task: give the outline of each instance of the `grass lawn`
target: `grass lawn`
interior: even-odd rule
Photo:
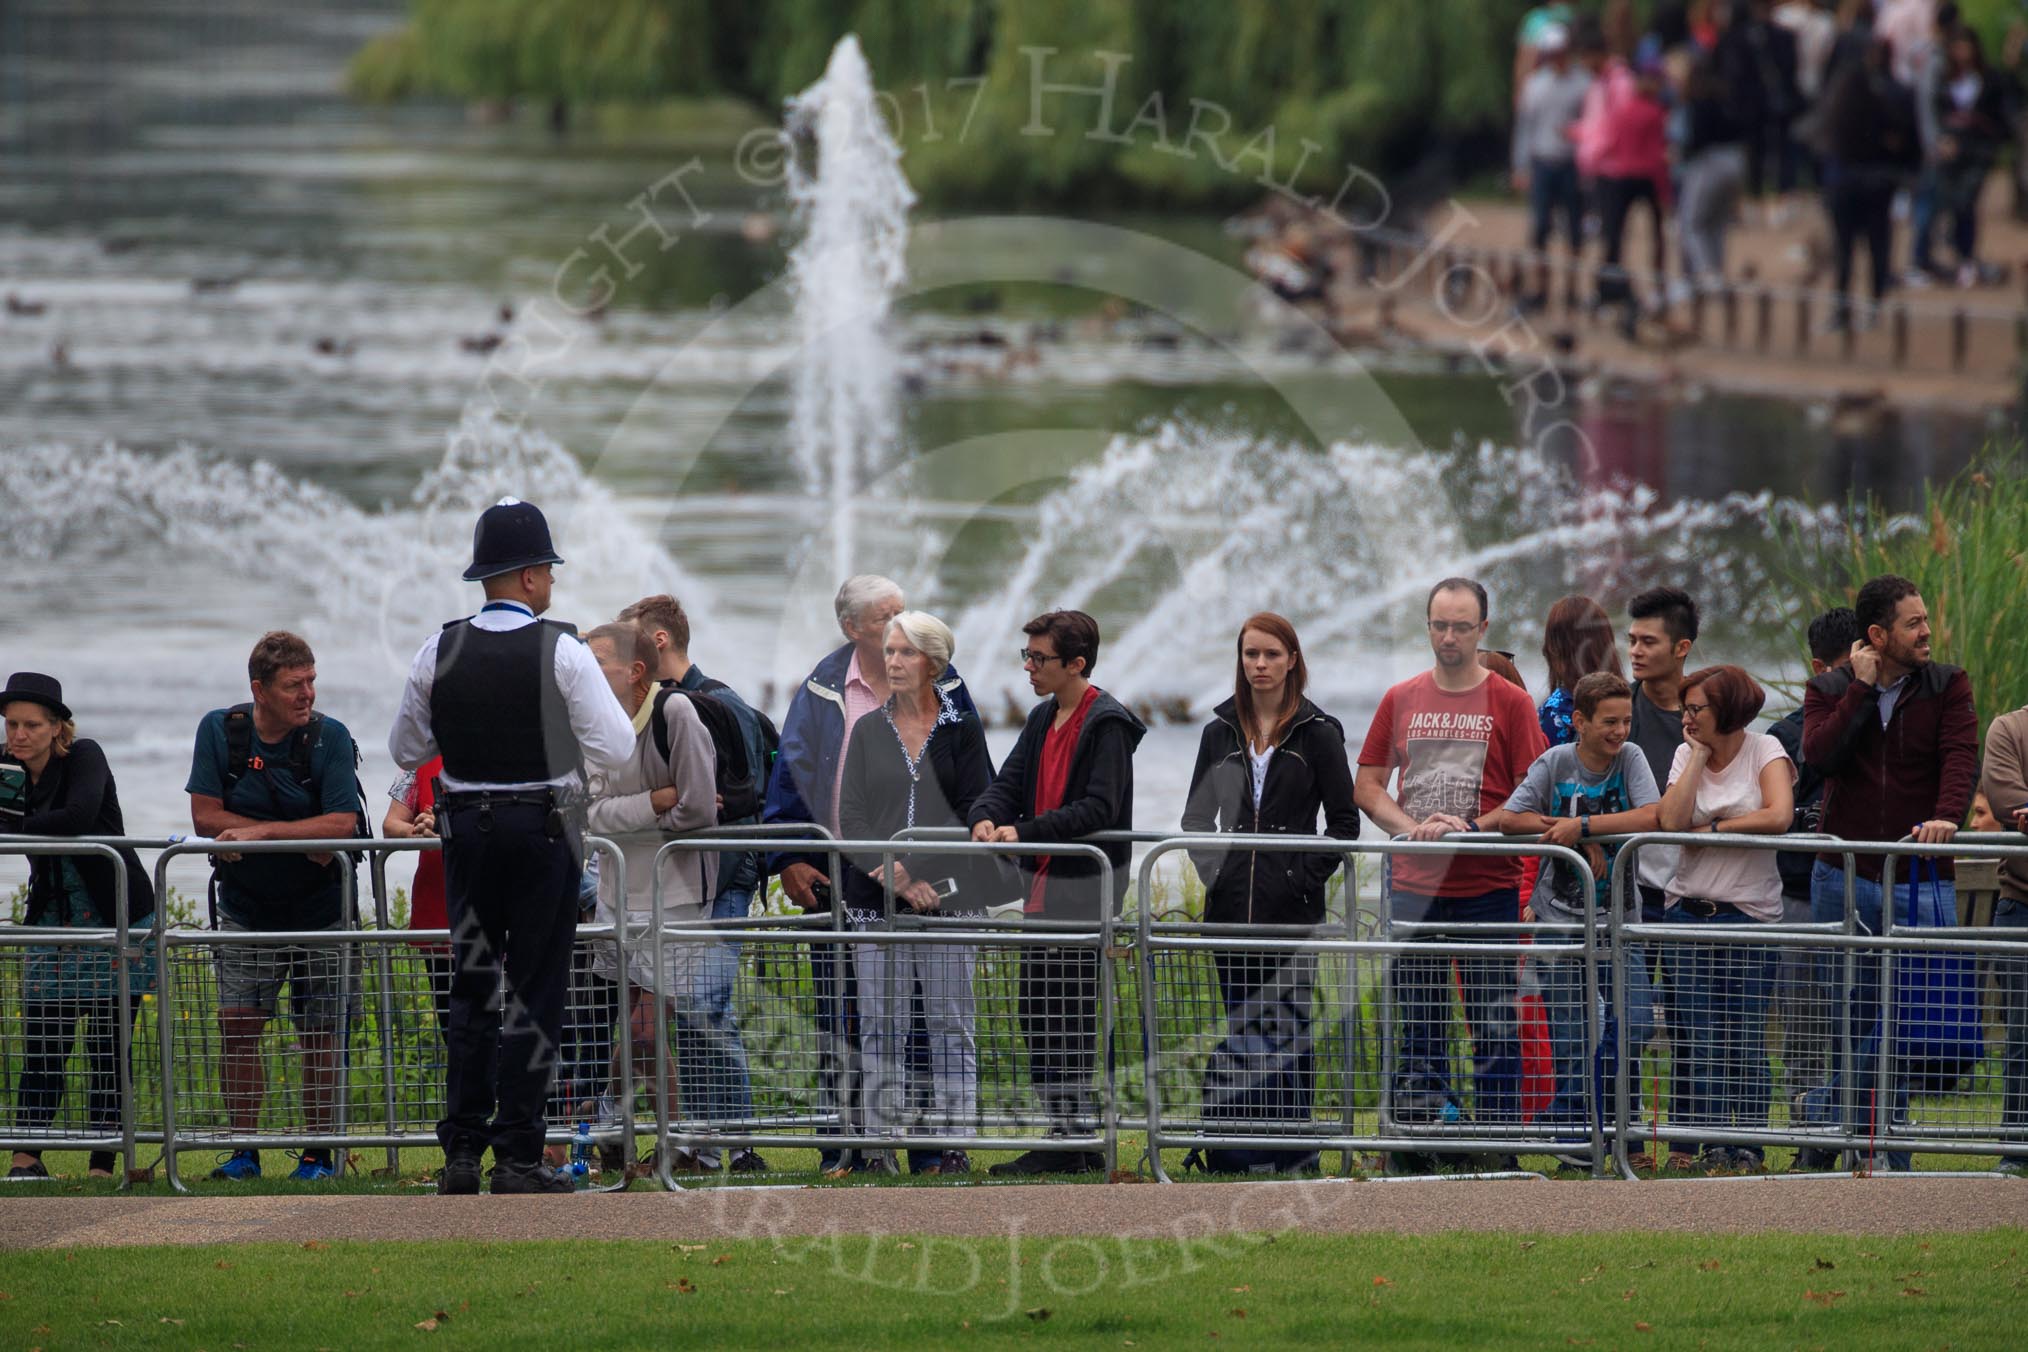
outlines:
[[[2017,1348],[2028,1299],[2028,1230],[1924,1238],[1858,1239],[1821,1236],[1227,1236],[1191,1244],[1157,1241],[863,1237],[697,1244],[613,1242],[270,1245],[10,1253],[0,1283],[0,1346],[45,1348],[150,1345],[211,1348],[433,1346],[961,1347],[1022,1342],[1078,1347],[1260,1346],[1351,1341],[1401,1347],[1878,1348]]]

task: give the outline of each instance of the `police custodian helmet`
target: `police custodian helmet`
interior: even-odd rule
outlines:
[[[476,581],[526,568],[564,562],[555,552],[546,520],[539,507],[507,496],[482,513],[475,528],[472,564],[463,573],[463,580]]]

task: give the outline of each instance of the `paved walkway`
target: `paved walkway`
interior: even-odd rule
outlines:
[[[72,1198],[8,1196],[0,1200],[0,1248],[377,1240],[617,1238],[680,1241],[841,1234],[1011,1235],[1111,1235],[1170,1239],[1235,1232],[1299,1230],[1322,1233],[1484,1231],[1559,1233],[1641,1231],[1716,1233],[1778,1231],[1888,1235],[2028,1226],[2028,1183],[2001,1179],[1917,1178],[1692,1180],[1639,1183],[1513,1181],[1039,1186],[1009,1185],[849,1189],[788,1186],[542,1198],[359,1196],[220,1198]]]

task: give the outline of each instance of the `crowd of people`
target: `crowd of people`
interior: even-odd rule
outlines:
[[[2001,61],[1949,0],[1666,0],[1649,8],[1644,26],[1627,0],[1610,0],[1597,12],[1562,0],[1532,8],[1517,33],[1512,175],[1530,205],[1530,243],[1541,259],[1529,306],[1547,300],[1549,247],[1558,234],[1573,260],[1596,246],[1599,280],[1594,304],[1617,310],[1623,335],[1635,339],[1643,312],[1659,312],[1672,295],[1740,280],[1727,264],[1727,232],[1745,205],[1763,202],[1778,220],[1805,190],[1820,195],[1830,230],[1839,327],[1870,323],[1896,280],[1915,287],[1990,285],[2003,275],[1979,253],[1979,200],[2003,151],[2022,142],[2022,103],[2012,69],[2022,57],[2020,32]],[[1647,214],[1649,295],[1642,297],[1626,264],[1627,232],[1636,206]],[[1872,308],[1855,315],[1850,305],[1852,270],[1859,245],[1868,249]],[[1905,218],[1906,270],[1895,268],[1897,223]],[[1668,240],[1673,218],[1680,277],[1671,285]]]
[[[826,1174],[897,1174],[903,1161],[859,1142],[891,1135],[914,1173],[967,1174],[980,1114],[975,948],[873,939],[907,913],[970,917],[1011,905],[1037,921],[1099,920],[1108,870],[1063,845],[1132,826],[1139,717],[1093,682],[1102,636],[1090,614],[1059,609],[1030,620],[1018,659],[1038,702],[997,768],[943,622],[877,575],[846,579],[834,603],[841,639],[797,689],[781,728],[690,659],[691,620],[675,597],[649,596],[583,634],[545,620],[556,557],[539,510],[509,500],[482,516],[470,571],[488,600],[418,652],[388,746],[402,770],[381,825],[387,837],[442,837],[420,860],[409,925],[450,937],[418,940],[449,1065],[440,1191],[476,1193],[490,1147],[493,1192],[567,1192],[546,1122],[601,1113],[623,1062],[652,1073],[658,1021],[668,1028],[681,1116],[712,1123],[752,1118],[754,1086],[734,1003],[738,947],[699,939],[614,950],[571,942],[577,923],[647,920],[658,884],[669,923],[750,916],[772,876],[800,911],[835,914],[867,941],[810,946],[820,1110]],[[1398,956],[1387,971],[1396,1043],[1387,1101],[1402,1126],[1552,1124],[1579,1165],[1614,1065],[1584,1014],[1587,950],[1559,937],[1610,911],[1614,837],[1640,832],[1766,836],[1813,828],[1848,841],[1949,843],[1961,828],[2028,830],[2028,708],[1994,720],[1982,768],[1970,680],[1932,655],[1930,613],[1915,584],[1890,575],[1810,626],[1813,676],[1802,708],[1760,731],[1765,691],[1738,665],[1692,666],[1701,612],[1684,590],[1658,587],[1628,601],[1624,632],[1592,597],[1562,599],[1545,622],[1546,698],[1533,700],[1508,655],[1488,649],[1489,596],[1476,580],[1448,577],[1426,599],[1431,668],[1387,690],[1355,753],[1342,723],[1310,699],[1307,654],[1286,617],[1256,613],[1236,633],[1234,690],[1205,723],[1182,817],[1209,924],[1291,933],[1322,924],[1343,853],[1260,849],[1259,836],[1358,838],[1362,820],[1416,843],[1487,834],[1565,847],[1590,866],[1479,853],[1415,852],[1390,859],[1383,905],[1395,924],[1545,926],[1537,958]],[[340,931],[345,856],[231,847],[368,835],[351,733],[316,707],[316,656],[300,636],[273,631],[249,655],[249,701],[203,717],[188,781],[193,829],[213,844],[222,1092],[234,1134],[255,1136],[263,1119],[262,1038],[286,988],[309,1133],[329,1133],[346,1026],[357,1019],[356,953],[340,943],[233,944],[233,933]],[[1907,1101],[1876,1102],[1882,999],[1878,956],[1782,975],[1782,947],[1687,938],[1597,964],[1606,1008],[1624,981],[1631,1048],[1666,1030],[1673,1056],[1668,1123],[1714,1139],[1674,1142],[1679,1168],[1760,1169],[1775,1087],[1764,1030],[1777,999],[1849,1007],[1854,1055],[1793,1059],[1816,1078],[1795,1100],[1802,1121],[1890,1134]],[[1780,854],[1712,844],[1638,848],[1626,918],[1690,929],[1846,919],[1875,934],[1919,892],[1905,869],[1890,912],[1879,854]],[[1311,1119],[1317,956],[1238,949],[1213,955],[1226,1032],[1203,1075],[1205,1122],[1275,1132]],[[1021,947],[1015,1008],[1033,1097],[1050,1138],[991,1172],[1017,1176],[1095,1172],[1101,957],[1088,943]],[[55,1121],[79,1024],[84,1027],[89,1127],[111,1132],[119,1121],[116,987],[110,950],[45,946],[27,956],[16,1124],[33,1133]],[[23,671],[3,691],[8,767],[0,830],[54,838],[122,835],[120,803],[103,751],[79,733],[55,677]],[[825,853],[661,851],[671,836],[753,821],[819,825],[845,841],[889,841],[908,828],[957,828],[990,851],[845,850],[837,896]],[[34,856],[26,924],[108,929],[118,913],[114,867],[103,857]],[[2028,1170],[2028,963],[2009,962],[2002,1129],[2021,1142],[2001,1168]],[[1542,991],[1554,1068],[1547,1103],[1527,1101],[1519,1016],[1524,978]],[[1212,1167],[1283,1173],[1313,1167],[1314,1151],[1212,1152]],[[672,1168],[756,1172],[767,1161],[746,1150],[676,1152]],[[2008,864],[1995,924],[2028,929],[2028,868]],[[129,924],[153,915],[147,871],[125,850]],[[587,833],[620,843],[626,883],[586,858]],[[1454,1067],[1453,989],[1463,1000],[1472,1066]],[[1951,861],[1941,858],[1920,891],[1953,907]],[[239,1149],[213,1177],[259,1178],[260,1153]],[[300,1153],[293,1178],[332,1177],[330,1149]],[[1113,878],[1126,877],[1130,845],[1102,843]],[[12,1176],[46,1177],[39,1151],[20,1151]],[[135,959],[129,990],[145,990],[153,965]]]

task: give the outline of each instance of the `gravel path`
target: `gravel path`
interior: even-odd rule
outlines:
[[[1888,1235],[2028,1226],[2028,1184],[1999,1179],[1915,1178],[1643,1182],[1438,1181],[1075,1186],[989,1185],[906,1189],[770,1187],[554,1198],[335,1196],[224,1198],[71,1198],[10,1196],[0,1201],[0,1248],[373,1240],[620,1238],[684,1241],[839,1234],[992,1235],[1091,1235],[1163,1238],[1294,1229],[1321,1233],[1483,1231],[1566,1233],[1632,1230],[1712,1233],[1778,1231]]]

